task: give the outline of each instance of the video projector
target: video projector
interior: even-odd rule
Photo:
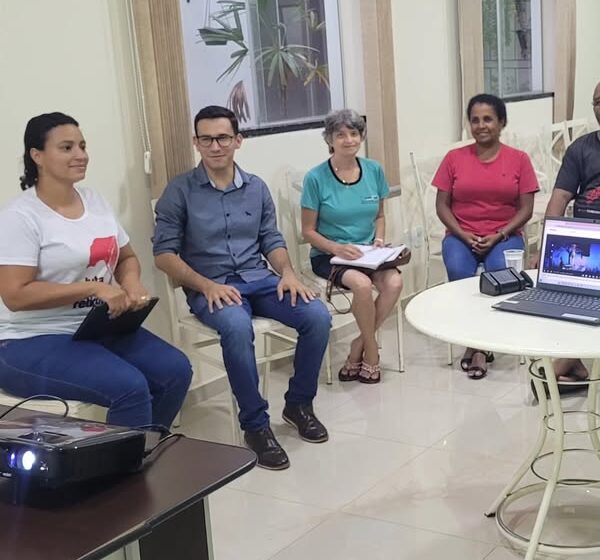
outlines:
[[[146,435],[144,431],[82,420],[37,414],[33,414],[10,421],[0,421],[0,476],[20,482],[28,481],[44,488],[57,488],[68,484],[87,481],[95,478],[128,473],[141,469],[143,461]]]

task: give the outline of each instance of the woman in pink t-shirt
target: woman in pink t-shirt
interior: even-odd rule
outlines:
[[[467,109],[468,120],[475,143],[448,152],[441,164],[432,182],[438,189],[436,204],[437,215],[447,228],[447,234],[442,244],[442,253],[449,280],[453,281],[475,275],[478,265],[482,263],[487,271],[505,268],[503,251],[507,249],[525,249],[521,229],[530,218],[533,210],[534,194],[539,188],[533,167],[527,154],[500,142],[500,135],[507,122],[505,103],[498,97],[486,94],[478,94],[470,100]],[[493,354],[467,347],[460,366],[475,380],[486,376],[488,362],[492,361]]]

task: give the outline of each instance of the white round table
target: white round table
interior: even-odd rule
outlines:
[[[479,293],[479,276],[435,286],[419,294],[406,305],[405,317],[418,330],[432,337],[451,343],[503,353],[539,359],[545,370],[550,399],[545,398],[544,380],[535,375],[531,375],[539,397],[541,422],[538,440],[531,452],[511,481],[485,514],[490,517],[496,515],[499,528],[513,543],[527,547],[526,560],[534,560],[536,552],[574,555],[600,552],[600,548],[564,546],[540,543],[539,539],[555,488],[560,484],[574,484],[560,478],[560,466],[565,449],[564,440],[565,432],[563,411],[551,358],[594,358],[594,364],[590,377],[591,382],[588,391],[587,410],[580,413],[587,415],[588,429],[593,451],[600,455],[599,418],[596,414],[596,380],[600,379],[600,336],[600,327],[536,317],[492,309],[491,305],[514,294],[492,297]],[[501,513],[505,506],[525,495],[543,488],[543,496],[531,536],[526,538],[511,531],[502,520]],[[552,473],[548,480],[538,484],[516,489],[522,478],[535,463],[546,440],[550,424],[555,432]],[[534,280],[538,271],[530,271],[530,275]]]
[[[407,306],[405,314],[408,321],[421,332],[446,342],[510,354],[534,357],[589,358],[600,358],[600,327],[572,323],[501,311],[492,309],[491,305],[515,294],[495,297],[486,296],[479,292],[479,276],[443,284],[429,289],[415,296]],[[537,274],[536,270],[528,272],[534,281]]]

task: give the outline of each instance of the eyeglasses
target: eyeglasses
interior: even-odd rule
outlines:
[[[230,146],[233,142],[234,136],[228,135],[221,135],[217,136],[198,136],[197,139],[200,146],[207,148],[211,147],[215,140],[219,146],[225,148]]]
[[[592,101],[592,104],[593,108],[599,108],[600,106],[600,99],[596,99]]]

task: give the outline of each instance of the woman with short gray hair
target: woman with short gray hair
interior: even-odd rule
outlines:
[[[328,145],[330,153],[333,153],[332,141],[334,134],[343,128],[352,129],[358,132],[363,141],[366,135],[366,124],[365,120],[359,113],[352,109],[342,109],[329,113],[326,117],[324,123],[324,129],[322,133],[323,137]]]
[[[308,172],[304,179],[302,198],[302,234],[311,245],[311,265],[315,274],[329,280],[336,286],[351,290],[353,295],[352,308],[360,333],[351,343],[349,355],[338,374],[339,381],[358,381],[369,384],[378,383],[381,379],[378,348],[375,332],[396,306],[402,287],[402,277],[397,269],[369,271],[345,266],[339,274],[333,273],[330,259],[334,255],[353,261],[363,255],[357,245],[385,246],[384,200],[389,194],[389,188],[380,163],[357,155],[367,132],[365,121],[355,110],[343,109],[331,113],[326,117],[323,136],[328,146],[331,157]],[[374,285],[379,294],[374,301],[371,293]]]

